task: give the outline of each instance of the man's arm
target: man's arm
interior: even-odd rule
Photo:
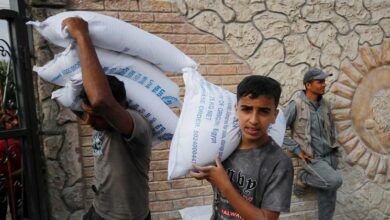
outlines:
[[[239,194],[231,183],[223,167],[219,157],[217,155],[216,162],[216,166],[209,166],[203,167],[196,165],[192,165],[196,171],[191,171],[189,174],[199,180],[205,179],[218,188],[218,189],[228,200],[231,205],[240,215],[243,219],[250,220],[277,220],[280,213],[272,211],[266,209],[262,209],[258,208],[249,202],[243,197]]]
[[[84,88],[89,100],[93,112],[95,112],[101,116],[115,129],[119,132],[127,136],[131,134],[133,127],[132,119],[129,113],[123,108],[121,104],[116,101],[112,94],[106,77],[100,64],[88,31],[88,23],[77,17],[72,17],[64,20],[63,23],[63,27],[67,27],[70,34],[75,40],[79,49],[83,83]]]
[[[309,162],[312,158],[306,155],[301,149],[300,145],[290,136],[290,132],[286,132],[285,135],[283,143],[287,148],[290,151],[294,153],[303,160],[307,162]],[[295,101],[291,101],[286,107],[283,112],[286,120],[286,127],[291,129],[292,126],[296,118],[296,114],[297,114]]]

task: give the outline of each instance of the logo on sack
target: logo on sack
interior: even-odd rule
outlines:
[[[167,105],[171,105],[178,102],[178,99],[174,97],[170,96],[163,96],[165,97],[161,98],[163,102]]]
[[[163,140],[171,140],[173,138],[173,134],[169,133],[166,133],[162,135],[160,139]]]

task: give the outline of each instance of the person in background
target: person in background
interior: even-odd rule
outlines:
[[[22,152],[20,140],[13,138],[9,138],[5,139],[0,139],[0,220],[7,220],[7,215],[8,203],[9,205],[11,215],[14,215],[15,219],[20,220],[23,218],[23,208],[23,199],[22,168]],[[1,128],[7,130],[17,128],[19,125],[17,114],[17,110],[15,102],[9,98],[6,104],[2,105],[4,107],[0,113],[0,122]]]
[[[148,177],[152,140],[152,127],[141,115],[127,107],[126,91],[123,83],[113,76],[106,76],[99,62],[88,31],[88,23],[78,17],[72,17],[64,20],[63,25],[74,39],[79,49],[83,84],[83,89],[80,96],[83,101],[82,105],[83,113],[77,113],[82,119],[94,129],[92,146],[95,162],[96,183],[93,187],[95,194],[93,205],[83,219],[88,220],[137,220],[150,219]]]
[[[277,107],[279,102],[281,91],[280,84],[272,78],[252,75],[247,77],[240,82],[237,88],[237,96],[236,115],[239,121],[242,137],[237,149],[222,163],[217,155],[215,166],[201,166],[194,164],[194,170],[189,174],[199,180],[205,179],[213,185],[214,193],[213,214],[212,219],[236,219],[257,220],[261,219],[274,220],[279,218],[280,212],[289,212],[293,178],[293,168],[291,160],[268,134],[267,131],[270,124],[274,123],[278,113]]]
[[[326,86],[325,79],[332,74],[326,73],[319,69],[310,69],[305,74],[303,80],[305,90],[299,92],[298,96],[288,103],[284,111],[287,124],[291,129],[291,135],[286,134],[284,142],[288,149],[297,155],[300,159],[300,163],[303,168],[298,171],[296,177],[296,181],[294,185],[294,194],[301,197],[304,193],[307,185],[316,189],[318,196],[318,214],[319,220],[328,220],[332,219],[335,209],[337,189],[342,185],[342,176],[336,171],[337,165],[337,153],[338,147],[335,140],[335,129],[329,105],[323,97]]]

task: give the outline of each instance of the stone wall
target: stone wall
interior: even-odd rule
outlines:
[[[333,75],[328,84],[327,98],[331,101],[338,134],[338,141],[343,147],[340,169],[344,178],[344,183],[339,192],[335,219],[390,219],[389,193],[390,185],[390,160],[389,155],[390,125],[388,117],[390,105],[389,101],[390,81],[389,51],[390,41],[390,2],[385,0],[309,0],[258,0],[254,1],[244,0],[207,0],[203,1],[193,0],[178,0],[177,4],[182,15],[186,17],[189,23],[227,43],[231,49],[249,65],[254,74],[267,75],[280,81],[283,85],[282,104],[286,104],[298,90],[303,88],[302,81],[304,72],[310,67],[319,67]],[[301,200],[293,196],[291,213],[283,215],[282,219],[316,219],[316,210],[315,196],[311,194]],[[298,162],[293,158],[294,166]]]
[[[122,19],[163,38],[172,43],[199,63],[199,71],[210,81],[232,91],[240,80],[248,74],[268,75],[280,81],[283,85],[282,104],[286,103],[302,85],[301,81],[304,73],[310,67],[319,67],[333,74],[329,84],[327,98],[331,101],[339,135],[338,140],[343,147],[340,169],[345,181],[339,192],[335,219],[390,219],[389,183],[390,175],[389,149],[390,124],[385,115],[389,115],[389,57],[390,17],[390,3],[385,0],[323,0],[319,1],[307,0],[178,0],[174,3],[168,0],[30,0],[34,19],[42,20],[47,17],[65,10],[91,10]],[[41,110],[41,129],[47,164],[52,219],[77,219],[90,205],[93,194],[90,189],[94,175],[91,147],[91,129],[78,121],[71,113],[51,100],[49,95],[55,88],[49,84],[38,80],[39,90],[39,106]],[[211,188],[208,183],[185,178],[170,182],[166,181],[169,143],[165,143],[153,149],[150,177],[150,207],[154,219],[180,219],[178,209],[211,203]],[[316,219],[316,199],[313,192],[302,198],[292,197],[291,213],[283,214],[281,219]],[[61,49],[48,44],[36,33],[34,37],[37,64],[42,65]],[[181,95],[184,95],[183,82],[179,74],[170,73],[169,77],[181,86]],[[291,155],[295,167],[297,167],[297,159]]]

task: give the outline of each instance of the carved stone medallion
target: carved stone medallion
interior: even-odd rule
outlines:
[[[345,60],[341,65],[341,72],[337,83],[333,86],[332,91],[336,97],[333,113],[338,134],[338,142],[345,148],[347,155],[347,162],[352,165],[357,164],[363,168],[368,178],[373,179],[377,176],[386,177],[387,181],[390,181],[390,41],[384,41],[381,46],[373,47],[364,46],[359,49],[359,56],[353,61]]]

